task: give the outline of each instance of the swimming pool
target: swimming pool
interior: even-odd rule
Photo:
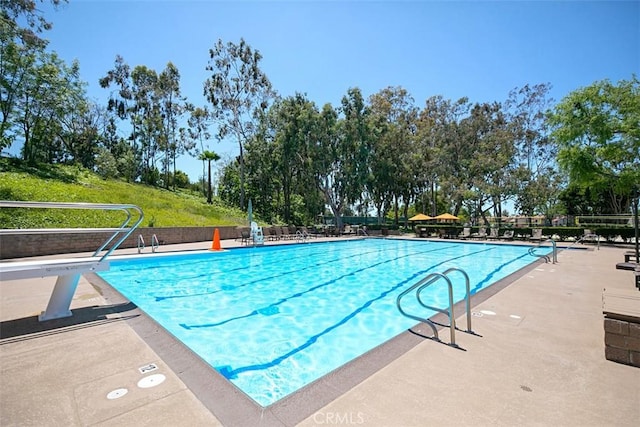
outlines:
[[[364,240],[235,249],[223,252],[204,252],[166,256],[157,254],[151,257],[111,261],[111,270],[98,274],[260,405],[268,406],[415,325],[415,321],[400,315],[394,302],[398,294],[428,274],[452,267],[462,268],[468,273],[473,294],[539,259],[527,253],[529,246],[502,245],[387,239]],[[445,285],[431,287],[422,295],[431,297],[432,306],[446,307],[448,296]],[[464,297],[464,279],[452,275],[456,302]],[[415,305],[426,318],[434,315]]]

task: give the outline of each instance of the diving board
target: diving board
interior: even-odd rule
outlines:
[[[77,258],[55,259],[32,261],[17,261],[13,262],[9,261],[0,262],[0,280],[17,280],[75,274],[81,274],[89,272],[104,271],[109,269],[109,261],[101,261],[100,257],[88,257],[86,258]]]
[[[70,306],[82,273],[109,270],[109,261],[101,261],[99,257],[91,257],[89,258],[58,259],[31,261],[0,262],[0,280],[19,280],[57,276],[56,282],[46,308],[37,318],[41,321],[50,320],[72,316]]]
[[[75,203],[0,201],[0,207],[9,208],[42,208],[123,210],[127,217],[119,228],[56,229],[0,229],[0,235],[24,234],[63,233],[86,233],[103,232],[114,233],[89,257],[29,260],[25,261],[0,261],[0,281],[29,279],[58,276],[46,309],[39,316],[40,321],[55,319],[72,316],[70,306],[81,275],[90,272],[104,271],[109,269],[109,263],[106,259],[135,229],[141,222],[143,218],[143,212],[138,206],[131,205]],[[132,211],[138,212],[138,219],[131,225]]]

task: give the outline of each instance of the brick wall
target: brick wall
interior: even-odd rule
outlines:
[[[628,317],[623,317],[617,318],[607,313],[604,320],[605,340],[605,358],[609,360],[637,367],[640,367],[640,318]]]
[[[112,233],[54,233],[50,234],[28,234],[0,235],[0,259],[6,259],[80,252],[94,252]],[[232,226],[222,227],[139,227],[118,247],[123,248],[137,247],[138,236],[142,235],[147,247],[151,247],[151,239],[154,233],[162,244],[189,243],[207,241],[212,241],[215,228],[219,230],[221,240],[237,238],[237,228]]]

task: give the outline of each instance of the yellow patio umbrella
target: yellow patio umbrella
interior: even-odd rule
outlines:
[[[449,213],[444,213],[433,218],[439,220],[450,221],[459,220],[459,218]]]
[[[432,219],[432,217],[421,213],[418,214],[410,218],[409,217],[409,221],[415,221],[428,220]]]

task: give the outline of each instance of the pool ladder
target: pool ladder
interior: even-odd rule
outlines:
[[[472,330],[471,323],[470,298],[470,284],[469,277],[465,271],[458,268],[453,267],[446,270],[442,273],[431,273],[398,295],[396,302],[397,308],[404,316],[427,324],[432,329],[435,341],[440,341],[436,327],[436,323],[426,318],[406,312],[402,307],[401,301],[407,295],[415,290],[416,300],[422,307],[448,315],[449,321],[449,325],[444,325],[450,327],[450,345],[459,349],[455,342],[455,331],[456,329],[455,322],[453,292],[453,286],[448,274],[455,271],[462,273],[465,278],[465,298],[467,325],[467,330],[465,332],[476,335]],[[421,297],[421,291],[441,280],[444,280],[448,288],[448,299],[449,305],[447,309],[431,306],[425,303]]]
[[[546,263],[552,262],[553,264],[557,264],[557,249],[555,240],[551,239],[548,239],[541,242],[536,246],[531,247],[528,251],[529,255],[536,256],[544,259]],[[535,253],[536,249],[540,248],[546,242],[552,242],[552,258],[545,254],[539,254]]]
[[[146,247],[142,234],[139,234],[138,237],[137,241],[137,245],[138,253],[141,253]],[[159,242],[157,237],[154,233],[151,238],[151,245],[152,251],[154,254],[159,247]]]

